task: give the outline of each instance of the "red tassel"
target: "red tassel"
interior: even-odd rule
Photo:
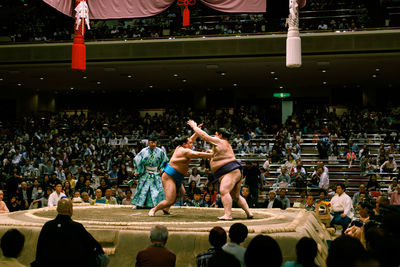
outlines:
[[[84,20],[82,20],[77,30],[76,27],[76,23],[75,21],[74,28],[74,40],[72,48],[72,56],[71,69],[81,71],[85,71],[86,69],[86,48],[84,42],[84,35],[85,27]],[[75,0],[75,6],[76,6],[82,1],[86,1],[84,0]]]
[[[78,38],[78,37],[74,39],[74,43],[72,47],[72,60],[71,67],[73,70],[84,71],[86,70],[86,48],[84,44],[84,39],[82,38]]]
[[[183,11],[183,27],[185,27],[190,25],[190,14],[188,6],[186,5]]]
[[[183,27],[186,27],[190,25],[190,18],[189,5],[194,5],[196,4],[196,0],[178,0],[177,3],[178,5],[183,6],[184,6],[183,15],[182,13],[183,19]]]

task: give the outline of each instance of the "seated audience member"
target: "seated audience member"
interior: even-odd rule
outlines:
[[[74,193],[74,197],[72,198],[72,202],[75,203],[82,203],[82,197],[81,199],[80,194],[78,191]]]
[[[97,189],[95,193],[95,198],[96,199],[92,200],[92,205],[97,204],[109,204],[108,200],[106,198],[102,197],[102,193],[101,189]]]
[[[62,188],[62,186],[61,182],[58,182],[55,187],[55,191],[54,192],[50,194],[48,201],[48,205],[49,207],[56,206],[58,202],[61,198],[66,196],[65,194],[61,192]]]
[[[25,267],[25,265],[22,265],[17,259],[20,255],[22,251],[24,246],[25,238],[23,234],[16,229],[10,229],[2,236],[1,241],[1,248],[3,255],[0,259],[0,266],[5,267]]]
[[[328,252],[328,256],[326,261],[327,267],[335,267],[354,266],[355,262],[361,259],[366,256],[366,252],[364,248],[359,240],[349,236],[343,235],[333,240],[329,248]]]
[[[388,190],[388,194],[390,194],[395,191],[397,190],[397,186],[400,184],[398,184],[398,180],[397,178],[393,178],[392,180],[392,184],[389,186]]]
[[[189,176],[188,183],[191,183],[192,181],[196,182],[196,187],[200,187],[201,183],[201,177],[199,173],[198,172],[197,168],[193,168],[192,170],[192,174]]]
[[[375,174],[374,174],[372,175],[371,175],[369,180],[367,184],[367,191],[370,192],[375,191],[379,191],[380,187],[379,182],[378,183],[377,178]]]
[[[282,209],[290,208],[290,201],[286,196],[286,190],[285,188],[281,188],[279,191],[279,195],[276,197],[282,204]]]
[[[277,178],[276,183],[278,186],[281,183],[285,183],[289,185],[290,185],[291,179],[289,175],[288,176],[286,167],[282,167],[281,169],[281,173],[279,174]]]
[[[259,267],[261,263],[265,263],[265,266],[274,267],[281,267],[283,260],[282,253],[278,243],[274,239],[269,236],[260,234],[253,238],[249,244],[246,250],[245,255],[245,261],[246,267]]]
[[[189,205],[187,206],[200,207],[205,207],[206,205],[206,203],[201,198],[201,190],[197,188],[195,189],[193,196],[193,200],[192,200],[187,203]]]
[[[393,156],[389,156],[389,159],[383,163],[380,167],[380,172],[383,173],[381,172],[393,173],[397,171],[397,166],[396,161],[395,161]]]
[[[207,188],[203,195],[203,199],[207,193],[208,195],[209,193],[210,197],[211,204],[214,204],[216,201],[217,192],[218,191],[214,190],[214,187],[212,183],[208,184],[206,188]]]
[[[250,209],[251,208],[257,208],[257,201],[253,199],[251,195],[250,194],[250,190],[248,186],[247,185],[243,185],[241,189],[241,195],[246,201]]]
[[[209,235],[209,241],[212,247],[207,251],[201,253],[196,256],[197,267],[205,267],[209,266],[222,267],[226,266],[227,267],[232,267],[230,266],[239,267],[241,263],[232,255],[226,252],[222,248],[227,240],[227,236],[225,230],[217,225],[216,227],[212,228]]]
[[[353,210],[352,201],[350,197],[345,193],[345,188],[344,184],[337,184],[336,187],[336,193],[332,199],[331,198],[331,203],[333,215],[333,218],[331,222],[332,225],[341,225],[343,228],[342,232],[343,234],[349,225],[353,217]]]
[[[90,203],[88,204],[92,203],[92,200],[89,196],[87,192],[83,192],[81,195],[82,203]]]
[[[189,187],[187,191],[186,192],[186,198],[189,200],[193,200],[194,191],[197,189],[196,183],[195,181],[191,181],[189,184]]]
[[[234,256],[238,259],[242,267],[245,267],[244,258],[246,248],[245,248],[239,245],[244,242],[247,237],[248,233],[248,227],[241,223],[235,223],[230,227],[229,232],[229,237],[231,242],[226,243],[223,247],[222,247],[225,252],[229,253]]]
[[[96,189],[100,189],[102,193],[102,196],[105,196],[105,193],[108,188],[109,190],[109,187],[107,183],[107,180],[104,178],[103,177],[100,181],[100,186]]]
[[[278,208],[282,209],[282,204],[280,200],[276,198],[276,192],[272,190],[269,192],[269,196],[264,202],[262,207],[265,208]]]
[[[361,200],[360,197],[361,194],[365,194],[367,193],[366,190],[366,186],[364,184],[360,184],[359,189],[359,191],[354,194],[353,197],[352,201],[353,205],[354,208]]]
[[[25,208],[22,205],[22,203],[18,196],[12,196],[10,200],[10,203],[8,207],[9,211],[11,212],[23,210]]]
[[[132,201],[132,194],[131,190],[127,189],[129,190],[126,190],[125,194],[126,196],[122,201],[122,205],[133,205],[131,201]]]
[[[40,233],[37,244],[36,255],[36,261],[30,266],[54,266],[56,262],[60,266],[76,266],[78,262],[80,266],[106,266],[109,260],[108,256],[104,254],[102,247],[84,227],[83,225],[72,220],[73,208],[72,202],[67,198],[63,198],[57,202],[57,214],[56,218],[45,223]],[[69,253],[67,258],[65,255],[65,251],[58,246],[61,243],[64,248],[74,248],[74,253]]]
[[[143,250],[139,251],[136,257],[136,267],[149,266],[164,266],[166,267],[171,266],[171,267],[175,266],[176,260],[176,255],[171,251],[166,248],[165,247],[168,237],[168,231],[166,227],[161,225],[156,225],[151,228],[150,233],[150,240],[152,245]]]
[[[70,184],[68,181],[64,181],[63,190],[64,194],[69,198],[72,199],[74,195],[74,191],[71,189]]]
[[[400,204],[400,185],[398,185],[397,188],[393,189],[395,190],[391,192],[390,199],[390,205],[392,205],[399,206]]]
[[[311,195],[307,195],[305,209],[308,211],[315,211],[315,204],[314,197]]]
[[[9,212],[9,208],[8,210],[7,206],[3,200],[4,194],[2,190],[0,190],[0,213],[7,213]]]
[[[88,193],[89,197],[92,198],[94,197],[94,191],[92,187],[90,185],[90,180],[85,180],[84,184],[84,188],[83,186],[80,190],[81,195],[84,192]]]
[[[207,194],[203,195],[203,199],[202,200],[204,201],[205,207],[212,207],[214,203],[212,203],[210,194],[209,193],[205,193]]]
[[[112,190],[111,189],[107,189],[105,193],[105,197],[108,202],[108,204],[115,205],[117,205],[118,204],[116,198],[111,195],[112,194]]]
[[[359,216],[358,220],[353,220],[350,227],[344,232],[347,235],[349,235],[358,239],[363,243],[364,243],[364,226],[367,222],[371,220],[375,220],[375,216],[373,208],[373,205],[369,202],[371,201],[362,201],[357,204],[359,212]]]
[[[306,190],[301,190],[299,194],[299,198],[295,201],[294,206],[294,207],[305,208],[306,206],[306,201],[307,197],[306,194]]]
[[[317,243],[312,239],[308,237],[303,237],[297,242],[296,247],[296,255],[297,259],[296,262],[292,261],[288,261],[282,266],[285,267],[317,267],[319,266],[314,263],[315,258],[317,255],[318,250]]]

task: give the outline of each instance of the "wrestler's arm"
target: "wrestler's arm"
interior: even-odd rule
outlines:
[[[186,150],[185,151],[186,157],[191,158],[211,158],[213,154],[213,152],[199,152],[188,149]]]
[[[189,120],[188,123],[188,124],[195,132],[200,138],[214,145],[215,145],[219,144],[221,140],[220,139],[216,137],[212,137],[207,134],[207,133],[200,129],[197,125],[193,120]]]
[[[198,137],[198,135],[196,132],[189,138],[192,143],[195,142]],[[203,123],[197,126],[200,128],[200,130],[203,125]]]

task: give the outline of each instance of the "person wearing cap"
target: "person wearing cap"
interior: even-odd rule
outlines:
[[[135,171],[134,175],[138,178],[137,191],[132,201],[135,207],[153,208],[166,198],[165,196],[160,174],[168,162],[168,158],[164,151],[157,146],[157,141],[154,137],[149,139],[148,146],[140,151],[134,158],[134,167]]]
[[[211,152],[198,152],[192,150],[193,143],[197,138],[198,136],[195,132],[191,137],[183,136],[177,140],[179,145],[176,148],[172,156],[170,161],[164,169],[162,176],[163,183],[165,195],[165,200],[161,201],[158,205],[149,211],[149,216],[153,216],[158,210],[162,210],[166,213],[169,213],[169,209],[180,197],[185,195],[185,191],[184,187],[182,183],[184,178],[184,174],[188,172],[190,162],[192,158],[210,158],[214,154]]]
[[[33,267],[39,266],[43,267],[58,266],[106,266],[109,260],[108,256],[104,254],[102,247],[84,227],[81,223],[76,222],[71,219],[73,212],[73,205],[70,199],[64,198],[57,202],[57,214],[56,218],[45,223],[39,235],[36,251],[36,260],[30,265]],[[65,248],[73,249],[73,253],[68,253],[67,258]]]
[[[221,198],[224,208],[224,215],[218,218],[221,220],[232,220],[232,200],[236,201],[239,207],[243,209],[249,219],[253,218],[253,214],[250,210],[246,201],[240,194],[240,191],[242,179],[242,167],[241,163],[237,161],[232,148],[228,140],[232,134],[224,128],[220,128],[213,137],[209,135],[198,127],[196,122],[189,120],[188,124],[200,138],[214,146],[214,155],[211,157],[210,166],[215,178],[214,182],[220,182],[220,188]]]

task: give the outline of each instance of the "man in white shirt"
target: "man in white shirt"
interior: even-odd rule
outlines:
[[[247,238],[248,232],[248,227],[241,223],[235,223],[230,227],[229,232],[229,237],[231,242],[227,242],[222,248],[224,251],[236,257],[239,261],[242,267],[245,267],[244,257],[246,250],[247,249],[239,245]]]
[[[354,216],[353,211],[352,199],[344,192],[345,190],[345,185],[343,184],[337,184],[336,187],[336,193],[332,199],[331,200],[332,210],[333,214],[333,218],[331,222],[332,225],[342,225],[343,228],[342,233],[346,230],[351,221],[353,217]]]
[[[62,188],[62,184],[61,183],[57,183],[55,187],[55,191],[54,192],[50,194],[48,201],[48,205],[49,207],[56,206],[58,202],[61,198],[66,196],[65,194],[61,192]]]

